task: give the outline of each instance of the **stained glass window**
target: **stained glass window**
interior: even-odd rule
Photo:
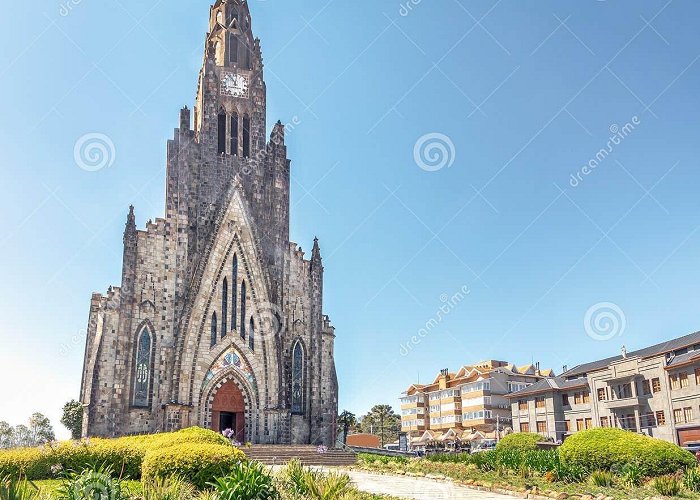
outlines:
[[[137,406],[147,407],[149,402],[149,388],[151,368],[151,336],[148,328],[144,328],[139,337],[137,348],[135,375],[134,405]]]
[[[215,312],[212,314],[211,327],[211,347],[215,346],[218,340],[217,337],[217,316]]]
[[[225,277],[223,281],[222,292],[222,300],[221,335],[222,340],[227,334],[228,308],[228,281]]]
[[[303,414],[303,367],[304,359],[303,347],[299,341],[294,345],[292,359],[292,413],[299,414]]]
[[[238,266],[238,262],[237,255],[234,255],[233,260],[233,272],[232,295],[232,302],[231,325],[234,330],[237,326],[237,284]]]
[[[248,335],[249,339],[249,346],[251,350],[254,350],[254,345],[255,347],[254,341],[254,337],[255,327],[254,320],[251,316]]]
[[[241,317],[240,334],[242,339],[246,339],[246,325],[245,321],[246,313],[246,284],[243,280],[241,287]]]

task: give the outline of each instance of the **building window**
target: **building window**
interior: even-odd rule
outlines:
[[[538,421],[536,425],[537,425],[537,432],[541,434],[543,434],[547,433],[547,423],[544,421]]]
[[[577,431],[581,431],[584,430],[584,420],[582,419],[577,419],[576,422],[576,429]]]
[[[645,379],[642,383],[642,393],[645,395],[649,395],[652,393],[651,390],[651,383],[650,381]]]
[[[227,118],[225,113],[222,109],[218,115],[218,150],[217,150],[219,154],[226,154],[226,124]]]
[[[684,419],[685,423],[691,423],[693,420],[693,412],[692,408],[688,407],[687,407],[683,409],[683,411]]]
[[[688,387],[688,374],[685,372],[681,373],[669,376],[672,391]]]
[[[523,433],[529,433],[530,431],[530,427],[528,422],[522,422],[524,423],[520,423],[520,432]]]
[[[221,328],[221,336],[222,340],[227,334],[227,330],[228,312],[228,281],[226,276],[223,281],[222,292],[222,305]]]
[[[243,119],[243,157],[247,159],[250,155],[250,130],[251,122],[250,117],[246,115]]]
[[[696,385],[700,385],[700,368],[696,368],[694,372],[695,376],[695,381]]]
[[[242,339],[246,339],[246,326],[245,322],[246,312],[246,284],[244,280],[241,285],[241,314],[240,331],[240,335]]]
[[[254,320],[251,316],[248,335],[249,341],[249,347],[253,352],[255,348],[255,334],[254,336],[255,328]]]
[[[566,419],[565,424],[566,432],[569,433],[573,430],[572,429],[571,421],[567,420]]]
[[[233,113],[230,122],[230,153],[235,156],[239,155],[238,154],[239,144],[239,118],[238,113]]]
[[[657,393],[661,392],[660,378],[653,378],[651,382],[652,387],[652,391],[653,393]]]
[[[583,393],[583,403],[585,404],[589,404],[590,402],[590,392],[587,391]]]
[[[292,413],[299,414],[303,414],[303,381],[304,357],[303,346],[298,340],[293,347],[292,366],[292,388],[291,392],[292,398]]]
[[[527,411],[528,409],[528,402],[525,400],[519,400],[518,405],[520,411]]]
[[[237,63],[238,61],[239,45],[239,41],[237,35],[233,34],[229,34],[229,62],[233,63]]]
[[[232,285],[232,302],[231,325],[234,330],[237,326],[237,288],[238,266],[238,262],[237,255],[234,254],[233,260]]]
[[[688,376],[687,372],[683,372],[679,374],[679,376],[680,384],[681,388],[687,388],[689,384],[688,380]]]
[[[563,406],[570,406],[569,395],[568,393],[562,395],[562,402]]]
[[[666,425],[666,421],[665,412],[663,411],[658,411],[655,413],[656,421],[656,425],[659,426]]]
[[[210,346],[213,347],[215,346],[218,340],[217,337],[217,316],[215,311],[212,315],[211,324],[211,337]]]
[[[535,407],[539,409],[544,408],[545,408],[545,398],[541,397],[539,397],[535,399]]]
[[[585,429],[590,429],[593,427],[592,422],[592,418],[586,418],[584,421]]]
[[[606,389],[604,388],[599,388],[597,391],[598,402],[599,401],[605,401],[607,400],[607,396]]]
[[[600,418],[600,426],[604,428],[610,427],[610,420],[608,416],[604,416]]]
[[[679,423],[683,423],[683,413],[681,409],[674,409],[673,412],[674,419],[674,423],[678,424]]]
[[[582,393],[576,392],[574,396],[574,400],[575,404],[582,404],[583,400]]]
[[[141,332],[138,339],[135,369],[134,406],[144,407],[148,407],[150,377],[151,371],[151,361],[152,339],[150,332],[146,326]]]

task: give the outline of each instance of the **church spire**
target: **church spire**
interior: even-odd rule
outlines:
[[[134,206],[130,205],[124,232],[124,244],[130,243],[135,238],[136,234],[136,226],[135,221]]]

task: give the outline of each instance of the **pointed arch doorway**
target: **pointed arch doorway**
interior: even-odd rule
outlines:
[[[212,429],[219,433],[227,429],[231,429],[235,431],[235,438],[239,443],[244,443],[246,439],[245,432],[245,400],[241,391],[237,385],[233,380],[229,379],[218,390],[214,396],[211,408],[211,421]]]

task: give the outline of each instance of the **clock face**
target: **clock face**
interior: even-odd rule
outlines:
[[[221,94],[237,98],[249,98],[249,81],[247,76],[239,73],[223,73],[221,81]]]

